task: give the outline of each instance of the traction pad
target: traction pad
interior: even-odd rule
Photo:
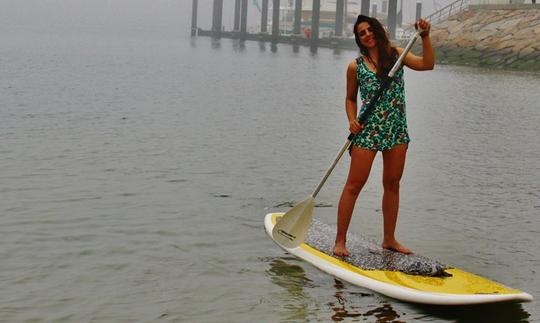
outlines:
[[[313,219],[304,243],[324,253],[365,270],[399,271],[408,274],[435,277],[445,277],[452,276],[444,270],[452,268],[438,262],[422,256],[414,254],[409,255],[385,249],[378,245],[374,242],[365,238],[348,234],[347,243],[347,247],[350,253],[349,257],[339,257],[333,256],[333,251],[334,241],[336,234],[336,229],[315,219]]]

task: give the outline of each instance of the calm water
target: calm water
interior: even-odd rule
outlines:
[[[284,253],[265,234],[262,221],[267,212],[289,209],[289,205],[306,197],[314,189],[348,134],[343,107],[346,65],[356,53],[321,49],[315,54],[304,48],[201,38],[189,40],[185,31],[163,30],[111,33],[89,29],[56,31],[25,28],[1,33],[0,64],[0,321],[131,322],[135,321],[252,322],[356,321],[363,322],[540,322],[539,303],[444,308],[403,303],[342,282]],[[439,65],[434,71],[422,73],[406,71],[409,127],[412,137],[402,189],[402,204],[397,237],[417,252],[490,278],[540,297],[540,221],[539,75]],[[368,184],[359,201],[350,230],[378,240],[381,236],[381,160],[379,156]],[[344,158],[319,195],[315,218],[335,224],[336,205],[347,171],[348,156]]]

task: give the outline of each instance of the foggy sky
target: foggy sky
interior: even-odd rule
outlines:
[[[191,21],[191,12],[192,0],[0,0],[0,26],[4,32],[19,29],[52,30],[66,30],[66,29],[110,32],[125,30],[131,31],[144,30],[168,30],[172,32],[189,33]],[[199,0],[198,17],[198,26],[208,30],[211,26],[211,20],[213,0]],[[234,0],[223,0],[224,4],[223,13],[223,24],[227,30],[232,29],[234,12]],[[253,0],[248,0],[248,25],[254,26],[258,24],[260,19],[260,14],[253,4]],[[416,0],[405,0],[403,5],[404,11],[404,23],[414,19]],[[453,0],[445,0],[429,1],[423,0],[423,16],[429,14],[436,4],[439,8]]]
[[[213,0],[199,0],[198,15],[199,26],[202,28],[207,29],[211,28],[211,20]],[[223,24],[227,30],[233,29],[234,7],[235,0],[223,0],[224,5],[223,10]],[[443,7],[456,0],[422,0],[422,15],[425,17],[434,11]],[[416,0],[403,0],[404,23],[411,22],[414,20],[416,12]],[[253,3],[254,0],[248,0],[248,25],[253,26],[259,24],[260,18],[260,14],[257,8]],[[188,14],[187,18],[191,21],[191,6],[192,0],[184,0]],[[379,12],[382,8],[382,0],[371,0],[370,4],[377,3]],[[269,12],[268,20],[271,20],[271,13]],[[400,0],[398,0],[398,11],[400,7]],[[261,4],[263,0],[258,0],[259,4]],[[281,0],[282,4],[288,0]],[[359,4],[362,0],[356,0]]]

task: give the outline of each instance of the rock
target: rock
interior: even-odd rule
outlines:
[[[493,38],[486,42],[487,47],[491,49],[499,50],[507,48],[511,48],[515,46],[514,45],[511,41],[502,41],[501,39],[495,38]]]
[[[484,30],[474,33],[473,32],[470,36],[473,40],[480,41],[481,41],[487,38],[493,34],[493,31],[489,30]]]
[[[518,59],[518,55],[516,54],[512,54],[514,55],[508,55],[504,63],[506,64],[504,65],[510,65],[514,63],[514,62],[518,62],[519,63]]]
[[[508,20],[504,20],[497,28],[499,29],[497,30],[502,30],[502,31],[510,29],[518,26],[518,25],[522,20],[522,18],[520,17],[516,17],[516,18]]]
[[[540,70],[540,61],[535,59],[533,60],[529,60],[519,65],[518,66],[519,69],[526,70],[536,70],[536,71]]]
[[[453,47],[446,47],[444,50],[445,53],[447,57],[458,57],[463,55],[463,51],[461,49]]]
[[[476,59],[481,57],[485,54],[483,52],[475,49],[470,49],[472,50],[464,50],[461,55],[463,58],[470,59]]]
[[[518,69],[521,64],[521,62],[519,61],[515,61],[510,63],[506,66],[509,68],[514,69]]]
[[[530,47],[525,47],[527,48],[523,48],[520,52],[519,50],[519,57],[526,57],[528,55],[536,52],[534,48]]]
[[[505,59],[505,57],[495,56],[494,57],[490,57],[486,58],[482,57],[481,61],[480,59],[480,63],[481,67],[483,65],[494,66],[503,67],[501,63],[503,63]]]
[[[519,60],[527,60],[536,59],[536,60],[540,59],[540,52],[539,52],[535,50],[535,51],[527,55],[519,56],[519,55],[517,56],[521,59]]]
[[[534,50],[534,44],[531,44],[531,42],[523,41],[522,42],[516,43],[515,42],[514,49],[519,51],[524,50],[527,48],[529,48],[532,50]],[[540,39],[536,44],[540,45]]]
[[[447,30],[449,34],[454,35],[460,34],[463,28],[463,26],[459,24],[456,25],[452,27],[449,27]]]
[[[478,43],[470,39],[459,39],[455,44],[459,47],[470,47],[474,46],[475,43]]]
[[[520,18],[518,25],[516,26],[520,29],[528,28],[532,27],[531,24],[538,20],[538,16],[533,14],[534,15],[532,15],[527,14]]]

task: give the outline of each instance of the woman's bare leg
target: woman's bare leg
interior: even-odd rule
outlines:
[[[399,206],[399,190],[400,182],[403,172],[405,163],[407,148],[407,144],[400,144],[388,150],[383,151],[383,182],[384,192],[383,196],[382,207],[384,222],[384,237],[382,247],[403,253],[408,254],[412,253],[409,249],[399,243],[395,238],[395,230],[397,221]]]
[[[337,233],[333,253],[338,256],[348,256],[349,252],[346,248],[346,235],[349,226],[355,203],[360,192],[368,178],[375,155],[377,151],[364,149],[354,146],[353,146],[351,154],[351,162],[348,177],[340,199],[338,207],[337,226]]]

